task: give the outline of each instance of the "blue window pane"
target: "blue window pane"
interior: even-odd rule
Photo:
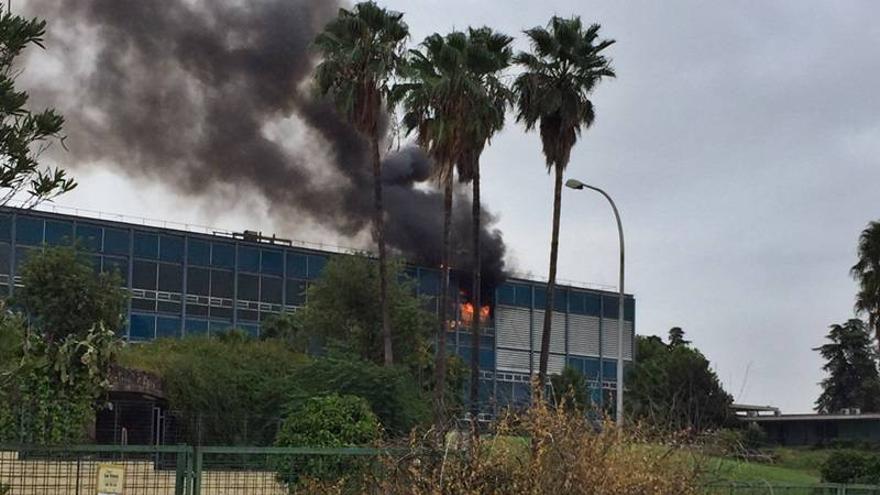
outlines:
[[[531,287],[519,285],[515,287],[515,295],[516,299],[515,304],[521,307],[531,307],[532,300],[531,291]]]
[[[585,294],[580,292],[574,291],[569,292],[569,312],[577,314],[585,314]]]
[[[211,270],[211,296],[221,298],[232,299],[234,295],[234,277],[232,272],[220,270]]]
[[[616,381],[616,368],[617,360],[611,359],[603,359],[602,363],[603,375],[603,381]]]
[[[285,304],[292,306],[301,306],[305,304],[306,298],[306,283],[303,281],[286,279],[286,287]]]
[[[145,341],[155,339],[156,329],[155,317],[151,315],[137,314],[131,314],[130,335],[130,339],[134,341]]]
[[[237,296],[239,300],[258,301],[259,299],[259,280],[258,276],[241,273],[238,274],[238,289]]]
[[[590,358],[585,358],[583,371],[588,380],[593,381],[599,381],[599,374],[600,362],[598,359]]]
[[[258,249],[241,246],[238,247],[238,268],[240,271],[259,272],[260,268],[260,253]]]
[[[585,314],[598,317],[601,313],[601,296],[594,294],[584,294]]]
[[[15,274],[20,276],[22,269],[27,262],[32,253],[38,253],[40,250],[37,248],[15,247]]]
[[[213,334],[227,331],[232,328],[231,322],[227,321],[209,321],[209,331]]]
[[[177,293],[182,292],[183,270],[181,265],[160,263],[158,273],[158,290],[163,291]]]
[[[497,290],[497,304],[514,305],[515,303],[515,287],[509,284],[502,284]]]
[[[194,239],[189,239],[187,248],[188,252],[187,258],[190,265],[205,266],[210,266],[210,243],[206,241],[202,241]]]
[[[484,369],[495,369],[495,354],[493,350],[485,350],[481,349],[479,352],[479,366]]]
[[[0,243],[0,274],[6,275],[10,275],[11,265],[11,257],[12,249],[10,244],[4,243]]]
[[[73,226],[72,222],[56,221],[46,221],[46,243],[54,246],[61,245],[67,245],[71,244],[73,237]]]
[[[438,272],[432,270],[420,269],[419,272],[419,290],[421,294],[430,295],[438,295],[440,291],[440,277]]]
[[[159,257],[162,261],[177,262],[183,262],[184,244],[184,238],[179,236],[172,236],[162,235],[160,241],[160,250]]]
[[[210,278],[210,270],[206,268],[190,267],[187,270],[187,285],[186,290],[187,294],[205,296],[209,296]]]
[[[77,242],[80,248],[90,251],[100,251],[103,237],[102,228],[94,225],[86,224],[77,224],[76,231]]]
[[[534,287],[534,307],[537,309],[546,309],[546,288],[542,287]]]
[[[614,296],[603,296],[603,317],[610,319],[617,319],[619,312],[619,299]]]
[[[179,338],[181,335],[181,319],[172,317],[158,317],[157,319],[156,330],[157,338]]]
[[[307,278],[308,274],[307,265],[308,267],[308,260],[306,255],[293,252],[287,252],[287,276],[291,278]]]
[[[624,321],[634,321],[635,311],[635,300],[631,298],[626,298],[624,306]]]
[[[265,303],[280,304],[282,303],[282,278],[263,276],[261,278],[260,301]]]
[[[159,246],[158,235],[149,233],[136,231],[134,234],[133,250],[135,256],[143,258],[154,259],[158,258],[158,250]]]
[[[16,219],[16,243],[35,246],[43,243],[43,230],[44,224],[43,220],[30,217],[18,216]]]
[[[109,273],[118,273],[124,285],[127,286],[128,276],[128,260],[124,258],[118,258],[106,256],[103,261],[103,271]]]
[[[327,258],[323,256],[308,255],[308,278],[315,278],[319,277],[323,269],[327,262]]]
[[[11,242],[11,231],[12,219],[11,215],[0,215],[0,241]]]
[[[262,250],[261,265],[261,271],[268,274],[283,275],[283,256],[280,251],[272,250]]]
[[[136,260],[133,262],[132,273],[132,288],[151,290],[156,290],[157,286],[157,274],[158,268],[157,263],[148,261]]]
[[[209,325],[208,321],[204,320],[190,319],[186,319],[185,324],[185,334],[188,336],[194,336],[207,334],[209,329]]]
[[[234,245],[219,243],[212,243],[212,255],[211,262],[212,266],[219,267],[228,268],[230,269],[235,267],[235,249]]]
[[[584,372],[584,364],[582,358],[574,357],[569,356],[566,361],[566,366],[572,368],[576,370],[583,375]]]
[[[104,237],[104,252],[108,254],[129,255],[130,232],[126,230],[121,229],[105,228]]]
[[[556,311],[563,312],[567,311],[568,297],[568,291],[566,290],[557,288],[554,292],[554,310]]]

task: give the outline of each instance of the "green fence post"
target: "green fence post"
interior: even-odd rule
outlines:
[[[176,450],[176,470],[175,491],[175,495],[187,495],[186,486],[187,488],[187,469],[188,459],[187,450],[185,446],[179,446]]]
[[[192,448],[194,460],[194,464],[192,473],[193,489],[191,495],[200,495],[201,491],[201,482],[203,463],[203,451],[197,446]]]

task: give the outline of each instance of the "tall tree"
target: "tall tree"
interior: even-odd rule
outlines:
[[[380,275],[380,299],[385,365],[393,365],[392,331],[389,310],[387,257],[385,239],[383,196],[381,177],[380,136],[380,122],[391,88],[391,81],[400,68],[403,58],[405,42],[409,35],[407,25],[402,21],[403,14],[386,10],[371,1],[356,4],[352,10],[340,9],[337,17],[325,26],[314,42],[324,58],[316,69],[315,80],[319,93],[330,97],[336,104],[338,109],[369,142],[373,175],[374,197],[373,229],[378,248]]]
[[[409,132],[416,131],[418,144],[427,151],[434,163],[434,176],[444,190],[444,225],[442,255],[441,295],[436,357],[435,420],[439,426],[445,414],[443,377],[446,365],[446,336],[450,314],[449,301],[450,241],[453,194],[453,176],[458,163],[466,164],[462,171],[469,174],[487,141],[499,124],[497,115],[485,116],[497,111],[497,107],[492,107],[492,91],[498,90],[499,86],[487,84],[487,77],[498,72],[497,66],[503,63],[504,37],[485,29],[472,29],[467,32],[455,31],[444,36],[435,33],[426,38],[419,49],[411,49],[407,69],[407,82],[399,86],[395,92],[405,108],[404,123]],[[486,58],[492,53],[489,48],[497,50],[498,59]],[[479,38],[479,46],[474,46],[474,37]]]
[[[567,19],[554,16],[546,27],[536,27],[525,31],[532,47],[532,53],[522,52],[515,57],[515,62],[525,70],[515,81],[514,90],[517,96],[517,120],[523,122],[528,130],[539,127],[548,172],[555,171],[554,196],[550,260],[538,379],[542,389],[546,380],[557,267],[560,213],[563,174],[569,162],[571,150],[583,128],[589,128],[595,120],[594,107],[589,97],[602,78],[616,77],[609,60],[601,53],[615,41],[598,39],[600,25],[594,24],[585,29],[578,16]]]
[[[35,45],[41,48],[47,22],[36,19],[26,19],[7,11],[0,14],[0,205],[5,205],[14,199],[21,198],[25,207],[30,207],[76,188],[76,183],[60,168],[40,168],[38,161],[40,153],[46,150],[53,140],[61,140],[63,117],[50,108],[36,113],[27,108],[29,96],[26,92],[15,89],[15,79],[21,69],[14,61],[28,45]]]
[[[471,297],[474,310],[471,322],[471,350],[470,407],[472,416],[476,417],[479,411],[479,362],[482,297],[481,270],[481,225],[480,156],[493,135],[503,128],[506,110],[512,101],[512,93],[502,80],[502,72],[509,67],[513,53],[511,48],[512,38],[486,27],[468,30],[469,42],[466,53],[466,66],[475,85],[469,107],[461,155],[456,163],[460,181],[472,183],[472,284]]]
[[[867,412],[880,412],[880,377],[872,347],[870,331],[862,320],[850,319],[845,323],[832,325],[826,338],[829,342],[814,349],[819,352],[826,361],[823,369],[828,375],[821,383],[823,391],[816,402],[816,410],[823,413],[835,413],[844,408],[858,407]]]
[[[869,329],[874,332],[880,344],[880,222],[874,221],[869,223],[859,238],[858,249],[858,261],[851,269],[851,274],[859,284],[859,290],[856,297],[856,311],[867,316]]]

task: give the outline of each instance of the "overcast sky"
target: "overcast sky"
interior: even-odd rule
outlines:
[[[880,181],[880,22],[880,6],[871,1],[708,2],[698,1],[427,1],[388,0],[379,3],[404,12],[416,42],[432,32],[485,24],[517,36],[523,28],[545,23],[552,14],[582,16],[585,21],[602,23],[602,33],[619,41],[609,51],[619,77],[599,86],[593,97],[598,119],[574,149],[568,175],[607,189],[620,206],[627,238],[627,287],[637,298],[637,333],[664,335],[671,326],[681,326],[707,357],[737,401],[781,406],[785,412],[809,411],[818,393],[822,362],[811,348],[821,344],[828,325],[851,318],[855,286],[847,271],[854,262],[857,237],[868,221],[880,217],[877,200]],[[511,122],[483,156],[483,188],[486,204],[499,215],[512,260],[518,271],[546,275],[552,202],[552,178],[546,174],[538,136]],[[269,232],[276,228],[263,210],[248,208],[210,210],[155,183],[136,182],[108,167],[75,170],[81,187],[56,202],[61,205],[240,229],[257,227]],[[599,195],[565,190],[560,253],[561,278],[616,285],[617,238],[611,210]],[[345,242],[328,234],[313,231],[277,233],[317,241]],[[41,76],[40,56],[21,81]]]

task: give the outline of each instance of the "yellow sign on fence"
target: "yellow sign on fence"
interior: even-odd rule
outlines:
[[[124,486],[125,470],[123,465],[119,464],[108,464],[99,464],[97,472],[97,495],[122,495]]]

